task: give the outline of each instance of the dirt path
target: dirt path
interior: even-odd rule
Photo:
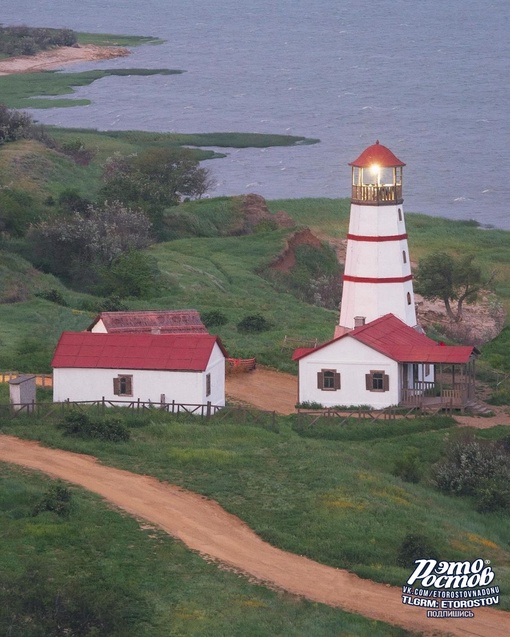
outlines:
[[[401,604],[401,589],[361,579],[349,572],[322,565],[304,557],[284,552],[265,543],[239,519],[223,510],[216,502],[152,478],[104,466],[92,457],[43,447],[37,443],[0,435],[0,460],[37,470],[78,485],[98,494],[132,515],[155,524],[199,553],[219,561],[260,581],[312,600],[416,631],[422,631],[427,634],[450,634],[462,636],[505,637],[510,633],[510,614],[492,609],[477,609],[473,619],[426,619],[425,610]]]
[[[74,47],[60,47],[46,51],[44,51],[32,56],[22,56],[4,59],[0,61],[0,75],[7,75],[19,73],[31,73],[60,68],[69,64],[97,60],[101,60],[128,55],[130,50],[120,47],[111,47],[92,45],[81,45]]]
[[[259,366],[253,371],[228,374],[226,378],[226,393],[229,400],[238,401],[251,405],[261,410],[274,411],[286,415],[294,412],[298,397],[298,378],[294,376]]]

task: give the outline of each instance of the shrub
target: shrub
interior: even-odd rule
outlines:
[[[510,479],[510,454],[506,448],[506,441],[502,443],[476,439],[472,433],[462,436],[450,442],[446,449],[444,458],[433,467],[433,479],[437,487],[444,492],[460,495],[474,496],[476,509],[484,512],[507,508],[510,504],[510,491],[508,486]]]
[[[207,312],[201,313],[201,319],[206,327],[219,326],[225,325],[228,321],[226,315],[221,312],[216,310],[212,310]]]
[[[121,418],[116,415],[109,415],[105,416],[100,420],[92,420],[86,413],[76,410],[71,410],[64,418],[59,427],[63,430],[64,435],[75,436],[85,439],[99,439],[105,441],[116,442],[129,440],[130,436],[129,430],[122,422]]]
[[[67,307],[68,304],[63,295],[57,288],[53,288],[51,289],[36,293],[36,296],[57,304],[61,306]]]
[[[68,487],[64,485],[57,484],[48,489],[38,504],[34,507],[33,514],[35,516],[43,512],[48,511],[53,512],[60,516],[67,516],[70,511],[72,494]]]
[[[399,547],[396,561],[397,565],[406,568],[412,568],[416,560],[421,559],[438,559],[438,553],[433,544],[426,536],[419,534],[407,534],[402,541]]]
[[[395,463],[393,471],[393,475],[399,477],[406,482],[417,483],[421,477],[421,468],[418,449],[414,448],[408,448],[403,454]]]
[[[238,331],[245,332],[260,332],[267,331],[271,329],[272,325],[269,321],[259,314],[254,315],[248,315],[243,318],[237,325]]]

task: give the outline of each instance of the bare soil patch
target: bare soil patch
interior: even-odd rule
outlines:
[[[287,415],[294,412],[298,397],[298,378],[294,376],[259,366],[255,370],[248,372],[229,373],[226,378],[226,390],[227,398],[231,401],[250,405],[264,411],[275,411],[280,414]]]
[[[429,635],[474,635],[486,637],[506,637],[510,631],[510,614],[492,609],[477,609],[473,619],[427,619],[425,610],[403,605],[401,601],[401,589],[364,580],[347,571],[326,566],[306,558],[277,549],[263,541],[238,518],[226,512],[215,502],[190,492],[152,478],[101,465],[95,458],[60,450],[45,448],[37,443],[2,435],[0,439],[0,460],[40,471],[83,487],[98,494],[116,506],[134,516],[159,527],[205,557],[212,558],[260,582],[306,598]]]

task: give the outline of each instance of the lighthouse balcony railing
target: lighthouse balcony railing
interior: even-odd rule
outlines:
[[[400,203],[403,201],[402,196],[402,185],[385,185],[364,184],[360,185],[352,185],[352,202],[375,205],[387,203],[390,204]]]

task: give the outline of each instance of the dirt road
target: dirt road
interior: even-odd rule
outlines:
[[[104,466],[91,457],[43,447],[37,443],[1,435],[0,440],[0,460],[37,470],[86,488],[134,516],[151,522],[199,553],[213,558],[260,581],[306,598],[430,635],[447,633],[460,636],[505,637],[510,633],[510,614],[492,609],[477,609],[473,619],[427,619],[425,610],[401,604],[401,589],[361,579],[349,572],[322,565],[304,557],[284,552],[265,543],[239,519],[225,511],[215,502],[150,477]]]

